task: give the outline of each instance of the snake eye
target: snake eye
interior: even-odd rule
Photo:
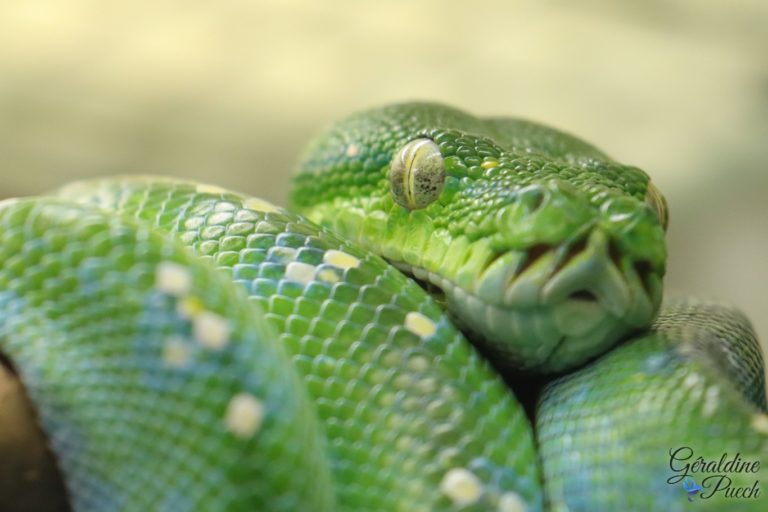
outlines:
[[[388,175],[392,196],[397,203],[410,210],[421,209],[433,202],[438,198],[444,186],[445,176],[443,158],[437,145],[431,139],[423,138],[418,138],[407,143],[396,153],[391,162]]]
[[[649,181],[646,192],[645,201],[656,214],[664,230],[666,231],[668,226],[668,209],[666,200],[657,187],[653,183]]]

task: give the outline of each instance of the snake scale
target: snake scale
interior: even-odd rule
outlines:
[[[45,196],[0,202],[0,348],[22,379],[62,471],[70,503],[75,510],[454,511],[542,511],[686,510],[691,507],[669,457],[682,446],[707,461],[736,453],[745,461],[768,461],[768,421],[761,351],[747,318],[729,307],[689,300],[662,302],[667,213],[665,200],[642,170],[617,163],[576,137],[530,122],[506,118],[481,119],[438,104],[408,103],[357,113],[332,125],[309,145],[294,180],[290,210],[210,185],[148,175],[76,182]],[[764,496],[703,496],[720,484],[711,479],[694,504],[700,510],[766,510]],[[758,463],[755,471],[729,473],[732,490],[765,483],[767,470]],[[527,388],[546,382],[527,411],[508,386]]]

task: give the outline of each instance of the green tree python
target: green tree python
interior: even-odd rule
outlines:
[[[288,209],[210,185],[142,175],[77,182],[45,196],[0,202],[0,348],[23,382],[60,468],[72,509],[91,511],[527,511],[766,510],[768,423],[762,353],[747,318],[729,307],[691,300],[662,302],[667,212],[665,200],[642,170],[617,163],[584,141],[535,123],[507,118],[480,118],[437,104],[415,103],[389,106],[353,115],[330,126],[311,143],[299,164]],[[507,382],[524,389],[546,382],[526,412]]]

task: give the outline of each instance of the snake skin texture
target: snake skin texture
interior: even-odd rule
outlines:
[[[338,510],[484,510],[515,502],[530,511],[541,509],[541,486],[530,424],[516,400],[424,291],[376,256],[266,202],[205,185],[140,178],[71,184],[59,195],[146,222],[182,241],[204,260],[230,276],[265,313],[304,380],[327,439],[329,465],[332,470]]]
[[[290,200],[297,213],[215,186],[160,177],[134,176],[76,182],[45,196],[0,202],[0,351],[19,373],[58,461],[72,506],[76,511],[341,511],[562,512],[722,510],[766,511],[768,463],[768,421],[762,352],[747,318],[732,308],[693,300],[661,302],[668,214],[665,200],[642,170],[615,162],[585,141],[533,122],[506,118],[480,118],[438,104],[410,103],[380,108],[343,118],[318,136],[301,159]],[[720,458],[740,461],[742,471],[717,467]],[[533,399],[525,411],[514,394]]]
[[[654,329],[677,344],[676,350],[683,354],[689,354],[717,368],[753,406],[764,412],[768,411],[766,396],[765,370],[762,352],[758,341],[750,322],[742,312],[719,304],[693,300],[676,300],[666,305],[654,323]]]
[[[64,474],[75,510],[254,510],[333,510],[332,480],[323,449],[322,436],[304,388],[281,347],[273,342],[275,336],[241,289],[209,265],[191,256],[178,242],[122,217],[47,198],[5,202],[0,209],[0,337],[2,349],[14,362],[35,405]],[[180,310],[173,286],[157,286],[157,275],[170,264],[184,269],[186,294],[197,298],[200,313],[195,320]],[[238,409],[256,409],[248,403],[267,411],[257,437],[251,434],[258,417],[238,426]],[[216,332],[226,317],[226,333]]]

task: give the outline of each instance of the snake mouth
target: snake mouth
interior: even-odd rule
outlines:
[[[454,278],[424,268],[395,263],[399,268],[412,276],[434,295],[437,288],[437,297],[480,345],[484,349],[509,362],[509,366],[548,373],[562,371],[582,363],[606,350],[623,335],[648,324],[656,313],[661,300],[663,270],[648,260],[634,259],[626,253],[602,230],[593,229],[584,236],[569,243],[558,245],[537,244],[523,251],[512,250],[490,254],[472,269],[472,278],[468,278],[469,269],[460,269]]]

